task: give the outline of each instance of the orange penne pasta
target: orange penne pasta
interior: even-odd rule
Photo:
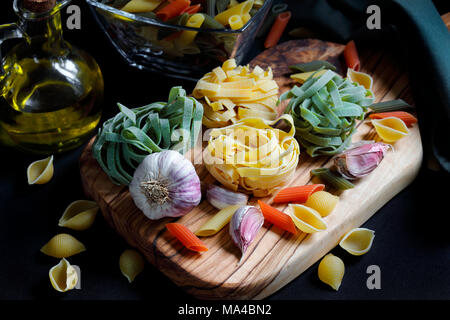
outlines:
[[[352,69],[356,71],[360,71],[360,61],[358,53],[356,47],[355,43],[352,39],[346,46],[343,53],[345,61],[346,61],[347,67]]]
[[[157,17],[163,21],[166,21],[177,16],[188,7],[190,6],[190,0],[168,0],[166,5],[160,9],[156,12]]]
[[[265,48],[270,48],[276,45],[280,39],[291,17],[291,12],[289,11],[285,11],[287,12],[280,13],[276,18],[268,34],[264,44]]]
[[[271,223],[278,227],[296,235],[297,231],[291,217],[275,208],[259,200],[258,201],[259,205],[262,213],[265,219],[266,220]]]
[[[309,196],[314,192],[321,191],[325,188],[325,184],[311,184],[313,185],[308,185],[291,187],[280,190],[273,200],[274,203],[287,203],[289,202],[302,203],[306,202]]]
[[[386,112],[370,114],[369,117],[372,119],[383,119],[389,117],[395,117],[400,119],[409,127],[410,127],[419,120],[410,113],[403,111],[394,111],[392,112]]]
[[[193,251],[200,252],[207,251],[208,249],[199,238],[186,227],[184,225],[177,223],[169,223],[165,226],[171,234],[175,237],[188,249]]]
[[[190,14],[194,14],[200,11],[201,7],[201,5],[200,3],[198,4],[186,7],[187,8],[183,10],[180,14],[186,13]]]

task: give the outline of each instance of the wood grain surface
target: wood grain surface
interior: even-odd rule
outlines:
[[[92,140],[80,157],[81,176],[86,194],[98,202],[106,220],[130,245],[137,248],[154,265],[180,287],[198,298],[211,299],[261,299],[276,291],[298,276],[333,248],[347,231],[361,225],[388,201],[411,182],[418,172],[422,159],[422,148],[418,125],[414,125],[409,135],[395,144],[395,152],[389,152],[379,167],[368,176],[356,182],[355,188],[339,194],[340,202],[332,214],[325,218],[328,226],[326,231],[310,235],[300,232],[296,235],[289,234],[266,222],[239,265],[240,252],[229,237],[227,226],[214,236],[201,238],[210,250],[201,254],[190,252],[168,233],[164,226],[168,222],[176,221],[185,225],[194,232],[217,211],[205,200],[188,214],[178,219],[169,218],[153,221],[146,218],[135,206],[126,187],[112,184],[93,158],[91,151]],[[288,74],[288,65],[320,59],[327,60],[343,69],[341,59],[342,45],[316,40],[297,40],[286,42],[257,56],[250,64],[271,67],[282,92],[293,86]],[[408,102],[413,103],[406,75],[399,70],[388,54],[374,50],[360,51],[362,70],[372,75],[374,79],[374,91],[377,102],[401,98]],[[311,182],[310,169],[331,165],[330,157],[309,158],[303,150],[292,185],[302,185]],[[368,122],[360,122],[352,141],[364,139],[377,139],[374,129]],[[203,165],[196,162],[195,167],[203,183],[215,183]],[[188,158],[201,160],[201,148],[196,148]],[[281,210],[287,211],[287,205],[276,206]],[[272,196],[261,200],[271,203]],[[252,198],[249,204],[255,204],[257,200]],[[283,111],[284,103],[278,112]]]

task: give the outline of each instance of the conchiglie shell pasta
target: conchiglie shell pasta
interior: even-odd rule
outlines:
[[[382,140],[386,142],[391,143],[395,142],[409,134],[409,130],[406,125],[401,119],[394,117],[388,117],[383,119],[375,119],[371,121],[378,135]]]
[[[372,90],[373,84],[373,80],[371,76],[363,72],[359,72],[354,70],[350,68],[348,68],[347,73],[347,78],[351,80],[349,81],[355,82],[363,86],[368,90]]]
[[[326,230],[327,226],[326,222],[322,219],[321,215],[315,210],[304,205],[296,204],[289,204],[291,210],[290,214],[296,227],[302,231],[306,233],[312,233],[321,231]]]
[[[343,262],[340,258],[335,256],[332,254],[328,254],[320,261],[318,268],[318,276],[321,281],[331,286],[334,290],[338,290],[341,284],[344,274],[345,270],[345,266]]]
[[[136,250],[128,249],[122,253],[120,257],[119,262],[120,269],[123,275],[127,278],[130,283],[134,280],[137,275],[143,271],[145,262],[142,256]]]
[[[35,184],[44,184],[50,181],[53,176],[54,171],[53,162],[53,155],[45,159],[38,160],[30,164],[27,169],[27,174],[28,184],[32,185]]]
[[[368,252],[372,246],[373,240],[375,236],[374,231],[369,229],[363,228],[356,228],[349,231],[342,239],[339,244],[342,248],[351,254],[357,256],[362,255]]]
[[[49,274],[50,281],[54,289],[60,292],[64,292],[68,291],[72,289],[77,285],[78,281],[78,275],[74,267],[70,265],[70,264],[67,260],[63,258],[59,263],[50,269]]]
[[[99,209],[98,205],[94,201],[82,200],[78,200],[73,202],[67,207],[59,221],[58,226],[65,227],[76,230],[80,231],[85,230],[90,227],[93,223],[96,215]]]
[[[328,216],[334,209],[339,201],[339,197],[325,191],[317,191],[310,195],[307,200],[305,205],[317,211],[323,217]]]
[[[55,236],[46,244],[42,247],[40,251],[45,254],[53,257],[60,258],[65,258],[77,254],[86,250],[85,246],[79,241],[71,235],[62,233]]]

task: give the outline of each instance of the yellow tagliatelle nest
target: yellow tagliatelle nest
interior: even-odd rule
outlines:
[[[395,142],[409,134],[409,130],[406,125],[401,119],[394,117],[389,117],[382,119],[375,119],[371,120],[372,123],[378,135],[382,140],[386,142],[391,143]]]
[[[290,123],[291,127],[289,132],[270,127],[276,123],[272,121],[265,121],[259,118],[247,118],[227,127],[212,129],[210,133],[210,138],[208,144],[203,153],[204,162],[207,169],[218,181],[231,190],[252,193],[257,197],[265,196],[273,193],[291,180],[297,166],[300,152],[299,145],[294,137],[295,131],[291,115],[284,115],[278,119],[283,119]]]
[[[258,118],[266,120],[275,120],[277,116],[276,107],[279,89],[277,83],[273,80],[273,76],[271,68],[264,70],[258,66],[254,67],[252,71],[249,66],[236,66],[235,59],[229,59],[223,63],[222,67],[217,67],[213,71],[206,74],[197,83],[193,91],[193,96],[201,101],[204,106],[203,124],[209,128],[224,127],[235,123],[245,118]]]

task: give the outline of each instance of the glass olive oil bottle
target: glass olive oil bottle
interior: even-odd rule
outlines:
[[[99,122],[101,115],[101,106],[103,98],[103,78],[99,67],[94,59],[84,51],[79,50],[63,39],[60,10],[70,1],[55,2],[43,12],[29,4],[34,0],[14,0],[14,8],[20,19],[19,23],[0,26],[0,40],[21,36],[24,40],[9,51],[2,61],[0,72],[0,124],[10,143],[16,148],[35,153],[48,154],[62,152],[79,146],[88,138]]]

